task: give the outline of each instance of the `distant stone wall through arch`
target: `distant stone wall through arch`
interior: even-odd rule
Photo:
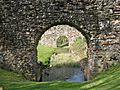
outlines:
[[[83,40],[84,36],[80,33],[82,32],[80,32],[75,28],[68,25],[56,25],[58,26],[54,26],[49,29],[44,33],[40,39],[40,43],[39,41],[40,44],[49,46],[53,47],[57,47],[57,43],[56,43],[58,38],[61,36],[66,36],[68,38],[69,44],[69,45],[73,44],[76,40],[76,38],[77,40],[80,36]]]

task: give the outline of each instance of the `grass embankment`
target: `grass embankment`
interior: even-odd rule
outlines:
[[[108,71],[105,71],[96,76],[93,80],[84,82],[73,82],[75,83],[71,82],[58,81],[52,82],[37,82],[29,81],[25,79],[21,76],[12,72],[8,71],[7,71],[0,69],[0,86],[4,86],[5,88],[5,90],[120,90],[120,64],[119,64],[115,66],[110,68]]]
[[[44,65],[49,64],[50,58],[53,54],[55,52],[55,48],[50,47],[43,45],[38,44],[37,49],[38,54],[37,52],[38,63],[39,62],[41,61]]]
[[[80,65],[79,60],[78,62],[74,56],[71,55],[73,54],[67,53],[61,53],[59,54],[58,54],[54,56],[51,57],[51,61],[50,64],[54,67],[65,67],[63,66],[68,67],[80,67]]]

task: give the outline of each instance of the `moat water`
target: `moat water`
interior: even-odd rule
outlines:
[[[84,77],[84,75],[80,67],[50,67],[52,68],[45,69],[43,72],[43,76],[42,80],[45,81],[58,81],[56,80],[60,81],[75,82],[81,82],[85,80]]]

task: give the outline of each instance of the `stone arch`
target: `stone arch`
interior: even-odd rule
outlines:
[[[64,21],[60,20],[62,21],[57,22],[59,21],[53,22],[50,24],[44,26],[44,28],[41,28],[41,32],[39,33],[40,32],[36,33],[35,42],[36,47],[37,46],[39,42],[40,39],[44,33],[52,27],[59,25],[66,25],[75,29],[82,34],[85,38],[87,42],[87,45],[89,43],[92,36],[92,35],[88,30],[87,32],[86,28],[82,27],[82,24],[79,25],[68,21]],[[88,47],[89,47],[89,46],[88,45]]]
[[[76,24],[68,21],[64,21],[60,20],[62,21],[57,22],[59,21],[54,22],[56,21],[53,22],[49,25],[50,24],[46,25],[45,23],[44,28],[41,28],[41,32],[40,33],[36,33],[35,44],[34,51],[35,49],[35,60],[37,63],[37,49],[36,48],[39,43],[39,41],[43,34],[52,27],[59,25],[67,25],[76,29],[77,31],[78,29],[78,33],[79,32],[85,37],[87,44],[88,49],[90,46],[91,48],[91,40],[90,40],[92,36],[93,35],[89,33],[91,32],[89,32],[85,29],[83,29],[85,28],[80,26],[83,24],[78,25],[76,22]],[[87,53],[88,55],[88,58],[92,58],[90,57],[89,56],[91,56],[91,54],[89,54],[88,53],[91,53],[91,50],[90,52],[88,50]]]
[[[85,30],[87,29],[82,28],[78,25],[76,23],[76,25],[70,22],[63,21],[65,22],[61,21],[59,22],[55,22],[50,25],[46,26],[46,28],[43,28],[41,33],[37,33],[36,37],[37,35],[37,37],[35,41],[36,41],[36,42],[35,46],[36,44],[35,51],[36,52],[35,55],[37,58],[37,49],[36,48],[38,44],[40,39],[44,33],[52,27],[59,25],[67,25],[71,27],[76,29],[77,31],[78,29],[78,33],[79,32],[85,37],[87,45],[88,50],[90,46],[91,48],[90,44],[91,46],[90,42],[91,44],[90,40],[91,38],[91,34],[90,33]],[[89,61],[86,62],[86,61],[81,62],[84,63],[84,66],[80,66],[83,68],[83,73],[84,71],[85,70],[87,69],[85,67],[88,67],[88,63]],[[88,59],[92,57],[89,56],[92,56],[88,53],[92,53],[87,50]],[[84,76],[88,79],[90,79],[91,75],[91,74],[87,76],[88,77]],[[37,63],[37,59],[36,57],[36,61]],[[89,70],[91,69],[88,69],[88,71]],[[91,71],[89,71],[89,72],[90,72]],[[85,73],[86,73],[87,72],[85,72]]]

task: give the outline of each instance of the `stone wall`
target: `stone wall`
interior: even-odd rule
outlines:
[[[40,44],[49,46],[53,47],[57,47],[57,39],[61,36],[66,36],[68,38],[69,46],[71,46],[80,36],[83,40],[84,37],[78,30],[73,27],[71,27],[67,25],[56,25],[58,26],[54,26],[47,30],[42,36],[39,42]]]
[[[41,69],[41,65],[40,65],[35,61],[37,61],[36,52],[37,52],[36,48],[39,40],[43,33],[51,27],[57,25],[69,25],[76,28],[79,31],[84,35],[87,41],[88,45],[88,64],[87,64],[85,69],[85,73],[88,79],[90,78],[91,74],[93,74],[99,71],[103,70],[107,68],[111,65],[118,62],[120,57],[120,21],[119,23],[120,17],[119,10],[116,9],[116,6],[119,6],[119,2],[115,2],[115,0],[0,0],[0,67],[2,68],[14,70],[14,71],[22,73],[25,77],[31,80],[35,80],[39,81]]]

